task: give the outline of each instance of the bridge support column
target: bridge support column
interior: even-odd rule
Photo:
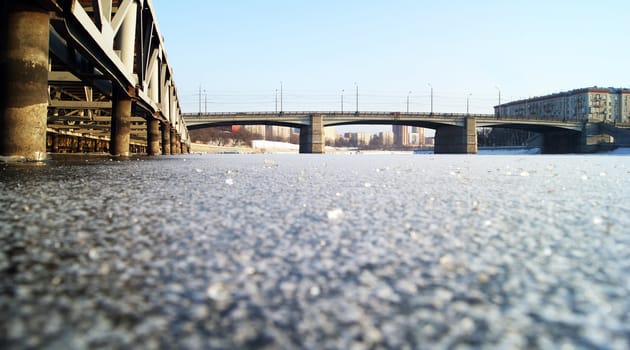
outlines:
[[[117,87],[114,87],[112,111],[111,130],[110,154],[116,156],[130,156],[130,143],[131,119],[132,99],[121,89]]]
[[[170,155],[171,153],[171,139],[170,141],[171,133],[171,129],[170,124],[166,123],[168,122],[163,122],[161,132],[162,130],[162,154],[165,155]]]
[[[477,148],[476,120],[472,117],[466,117],[464,121],[464,127],[454,126],[444,126],[437,129],[435,136],[435,148],[434,150],[436,154],[477,154]]]
[[[46,138],[48,93],[49,13],[34,1],[29,0],[3,2],[1,21],[0,54],[0,71],[2,78],[0,84],[0,155],[13,156],[33,161],[40,161],[46,159]]]
[[[178,144],[178,137],[176,129],[175,129],[171,127],[170,134],[170,142],[171,154],[176,155],[174,154],[179,154],[178,149],[177,142]]]
[[[299,153],[316,153],[321,154],[325,153],[324,131],[323,124],[323,115],[311,115],[311,125],[307,126],[302,126],[300,129],[300,138]]]
[[[155,156],[160,154],[159,143],[160,134],[159,125],[159,120],[150,117],[147,121],[147,153],[151,156]]]

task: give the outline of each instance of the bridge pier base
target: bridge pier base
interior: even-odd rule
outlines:
[[[160,154],[159,143],[160,134],[159,125],[159,120],[152,118],[147,119],[147,151],[148,155],[152,156],[156,156]]]
[[[111,124],[110,154],[116,156],[129,156],[130,154],[131,111],[132,107],[132,100],[123,90],[115,86],[114,85],[113,92],[112,117]]]
[[[46,159],[46,142],[48,90],[49,30],[49,13],[34,1],[30,0],[10,1],[3,5],[0,44],[0,71],[2,78],[0,82],[0,154],[22,158],[31,161],[40,161]]]
[[[163,121],[161,130],[162,134],[162,154],[165,155],[170,155],[171,153],[171,139],[170,141],[171,133],[171,128],[169,123]]]
[[[321,154],[325,153],[324,131],[323,124],[323,115],[311,115],[311,125],[307,126],[302,126],[300,129],[300,138],[299,153],[314,153]]]
[[[476,122],[473,117],[466,117],[464,121],[464,127],[454,126],[444,126],[437,129],[435,136],[435,145],[434,152],[437,154],[477,154],[477,145]]]

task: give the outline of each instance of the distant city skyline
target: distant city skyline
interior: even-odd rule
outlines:
[[[383,2],[373,0],[300,2],[286,0],[213,2],[190,1],[185,4],[163,0],[153,0],[158,20],[173,70],[183,111],[272,111],[282,105],[283,110],[341,110],[354,111],[358,102],[359,110],[401,111],[426,112],[430,110],[432,89],[434,110],[442,112],[465,112],[468,106],[471,113],[491,113],[500,98],[504,102],[591,86],[627,87],[630,73],[624,68],[630,53],[630,47],[625,44],[625,14],[630,13],[630,2],[620,0],[588,1],[552,1],[505,2],[500,0],[438,2],[407,0]]]

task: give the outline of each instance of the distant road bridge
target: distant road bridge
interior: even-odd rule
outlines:
[[[146,152],[152,155],[185,153],[189,144],[188,134],[171,71],[151,0],[3,0],[0,10],[0,114],[0,155],[36,160],[44,159],[47,152],[82,152],[107,151],[114,155],[127,155],[131,152]]]
[[[582,152],[586,143],[587,123],[580,121],[557,120],[523,116],[519,117],[501,117],[490,114],[424,113],[378,112],[245,112],[241,113],[219,113],[183,114],[188,128],[193,129],[226,125],[275,125],[300,128],[300,153],[324,153],[324,137],[323,128],[330,126],[362,124],[405,125],[436,129],[435,142],[435,153],[477,153],[477,127],[499,127],[520,129],[534,131],[543,134],[543,153],[554,153]]]

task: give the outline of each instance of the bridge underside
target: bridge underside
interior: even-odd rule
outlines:
[[[579,153],[588,152],[587,141],[587,132],[573,128],[565,128],[546,125],[523,124],[516,123],[512,124],[508,124],[490,125],[496,127],[507,129],[514,129],[533,132],[541,135],[535,139],[535,146],[540,147],[542,154],[556,154]]]

